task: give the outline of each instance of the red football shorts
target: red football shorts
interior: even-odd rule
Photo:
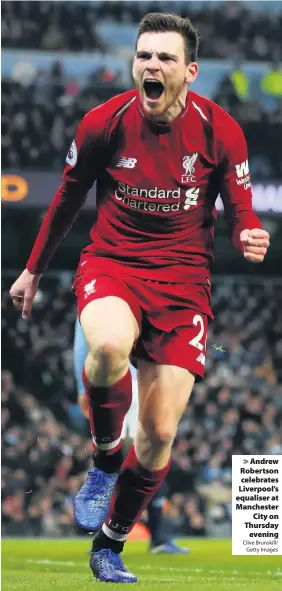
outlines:
[[[173,365],[181,367],[195,373],[197,382],[204,374],[208,325],[208,317],[213,317],[210,308],[210,288],[205,284],[183,284],[167,283],[136,278],[129,274],[126,267],[104,258],[98,258],[86,253],[82,255],[73,286],[78,302],[78,316],[90,301],[109,296],[116,296],[126,301],[135,317],[140,331],[140,336],[134,346],[133,353],[133,364],[136,358],[144,359],[162,365]]]

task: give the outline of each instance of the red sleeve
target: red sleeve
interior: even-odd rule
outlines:
[[[105,136],[95,109],[87,114],[81,122],[78,128],[75,139],[72,143],[66,159],[67,165],[64,171],[62,181],[49,207],[45,216],[26,267],[32,274],[43,273],[47,267],[55,251],[72,226],[85,201],[88,192],[97,177],[99,169],[103,166],[103,160],[105,152]]]
[[[220,194],[224,205],[225,216],[230,230],[232,241],[236,249],[243,253],[243,248],[240,239],[240,234],[242,230],[247,229],[261,228],[262,226],[260,221],[252,209],[252,194],[248,160],[248,155],[246,141],[243,132],[237,123],[232,120],[233,125],[230,131],[226,127],[226,132],[231,140],[227,149],[226,147],[222,163],[222,173]]]

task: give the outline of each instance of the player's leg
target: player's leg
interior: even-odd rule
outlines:
[[[177,430],[178,423],[188,403],[195,379],[195,375],[184,368],[170,365],[159,365],[143,360],[139,360],[139,397],[140,405],[138,426],[135,445],[137,455],[145,468],[158,471],[167,466],[170,458],[171,447]]]
[[[134,315],[128,303],[119,297],[109,296],[91,300],[82,310],[80,316],[80,321],[86,341],[88,351],[84,367],[83,381],[89,404],[89,417],[94,448],[94,459],[95,467],[89,471],[87,480],[76,497],[74,507],[74,515],[76,523],[83,528],[92,531],[99,527],[107,514],[109,503],[118,475],[122,462],[121,441],[121,434],[124,417],[130,407],[132,395],[131,378],[129,370],[129,356],[134,343],[138,335],[138,325]]]
[[[112,505],[112,511],[102,531],[111,535],[110,529],[115,529],[113,539],[124,541],[135,522],[159,488],[169,468],[171,448],[177,429],[178,423],[190,397],[195,378],[193,374],[186,369],[174,366],[161,366],[142,360],[139,365],[139,418],[135,444],[123,465],[123,469],[118,482],[119,493],[115,495]],[[136,492],[130,491],[130,506],[125,507],[125,498],[124,493],[130,480],[138,484]],[[116,522],[121,525],[122,535],[117,534]]]
[[[165,481],[148,506],[148,528],[151,534],[150,551],[153,553],[187,553],[187,550],[172,542],[166,534],[164,526],[163,506],[166,500],[167,492],[167,487]],[[78,395],[78,401],[82,414],[89,419],[89,404],[85,394],[85,390],[82,378],[82,373],[85,361],[88,351],[88,346],[78,318],[75,323],[74,344],[74,366]],[[133,443],[137,431],[138,415],[138,395],[137,370],[130,364],[130,369],[132,380],[132,402],[129,410],[125,417],[121,436],[123,457],[126,458]]]
[[[90,565],[95,573],[96,554],[102,548],[110,548],[112,553],[120,553],[132,527],[161,485],[168,471],[172,444],[175,436],[179,420],[188,402],[196,375],[203,378],[207,329],[207,316],[197,314],[192,310],[181,309],[179,314],[172,313],[171,318],[169,308],[164,308],[163,314],[158,317],[158,323],[163,323],[163,328],[151,326],[150,333],[141,339],[144,352],[138,365],[139,381],[139,420],[136,441],[122,467],[112,499],[110,511],[104,524],[94,538]],[[139,348],[139,354],[143,350]]]
[[[166,538],[163,525],[163,505],[165,501],[166,487],[164,482],[160,489],[149,504],[147,509],[148,515],[148,528],[151,535],[150,550],[163,551],[166,546]],[[131,365],[132,384],[133,386],[132,390],[133,392],[132,405],[125,418],[122,432],[123,444],[122,448],[123,452],[123,457],[126,458],[133,444],[136,435],[138,422],[138,411],[139,407],[138,398],[137,370]]]
[[[190,552],[186,549],[173,542],[165,532],[164,521],[163,506],[165,502],[167,494],[167,487],[164,481],[162,485],[149,504],[147,509],[148,513],[148,528],[151,535],[150,548],[150,552],[154,553],[181,554]],[[132,404],[125,418],[122,432],[123,446],[123,457],[126,458],[132,446],[137,431],[138,419],[138,394],[137,371],[131,364],[130,368],[132,379]]]
[[[108,548],[113,556],[120,554],[130,531],[161,485],[169,469],[171,449],[179,420],[187,404],[194,384],[195,376],[186,369],[173,366],[160,366],[143,360],[138,366],[139,380],[139,420],[135,444],[132,448],[122,467],[112,499],[110,511],[104,524],[94,538],[90,564],[93,572],[97,573],[100,552]]]
[[[87,342],[88,352],[84,367],[84,383],[89,400],[91,432],[94,444],[97,449],[96,460],[96,465],[101,465],[105,471],[112,465],[111,459],[107,460],[116,451],[120,448],[121,433],[124,417],[131,405],[132,395],[131,375],[129,369],[129,356],[134,343],[138,335],[138,325],[127,303],[117,297],[108,297],[93,301],[84,308],[81,314],[80,321]]]
[[[99,313],[101,319],[101,306],[109,319],[110,315],[109,308],[118,309],[119,317],[128,323],[127,315],[131,314],[127,304],[117,298],[105,298],[92,302],[82,311],[81,322],[85,322],[90,335],[87,341],[79,321],[76,321],[74,350],[75,358],[75,372],[80,396],[87,390],[89,399],[89,406],[96,411],[94,416],[94,412],[89,413],[92,425],[92,433],[97,451],[97,460],[106,461],[108,451],[111,456],[115,448],[113,444],[115,437],[119,439],[124,416],[131,404],[132,397],[130,372],[128,370],[128,359],[131,343],[133,339],[134,323],[132,332],[128,331],[128,336],[124,330],[120,340],[118,334],[122,331],[116,321],[114,330],[108,330],[105,320],[100,331],[105,333],[99,336]],[[119,367],[122,374],[128,375],[131,388],[122,387],[119,395],[115,396],[117,387],[120,380],[115,379],[114,385],[100,385],[101,378],[88,380],[85,375],[82,381],[82,370],[88,361],[91,367],[94,362],[98,374],[105,371],[105,364],[115,364],[113,372],[118,372]],[[106,377],[107,381],[111,380],[111,370],[109,367]],[[99,439],[99,434],[103,441],[101,445],[96,441],[95,437]],[[94,336],[95,346],[91,345],[92,334]],[[95,401],[93,398],[94,390],[97,390]],[[106,441],[107,436],[108,432],[109,446]],[[114,345],[115,340],[120,345]],[[121,445],[118,441],[117,447]],[[126,312],[122,315],[123,309]],[[113,433],[109,432],[115,429]],[[116,347],[116,351],[112,350]]]

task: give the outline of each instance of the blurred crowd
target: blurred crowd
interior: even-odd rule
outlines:
[[[37,71],[32,65],[27,77],[25,70],[16,73],[15,79],[2,79],[2,93],[1,97],[2,107],[2,167],[7,169],[17,167],[36,169],[61,169],[64,165],[69,146],[75,134],[78,124],[86,112],[124,90],[119,84],[119,80],[107,69],[101,68],[91,74],[83,87],[76,79],[65,78],[62,66],[57,60],[50,70],[43,70]]]
[[[30,48],[57,51],[57,58],[51,66],[39,68],[25,58],[21,60],[12,68],[9,77],[2,78],[2,168],[7,169],[62,169],[68,149],[80,120],[87,111],[116,94],[126,90],[122,71],[96,65],[91,73],[82,77],[78,71],[76,76],[67,75],[59,50],[90,51],[97,49],[104,52],[109,50],[97,32],[98,22],[137,23],[145,11],[160,10],[160,4],[147,2],[22,2],[4,1],[2,5],[2,48]],[[251,171],[255,180],[277,180],[282,178],[281,140],[282,130],[282,73],[279,61],[281,57],[282,14],[249,10],[244,2],[223,2],[208,10],[205,3],[191,3],[191,15],[201,34],[201,57],[212,58],[232,58],[233,67],[221,80],[213,99],[230,113],[242,126],[247,138],[250,156]],[[242,66],[246,59],[264,59],[271,60],[268,71],[258,80],[249,80]],[[187,3],[176,2],[178,13],[187,14]],[[165,2],[161,9],[175,10],[174,3]]]
[[[13,78],[2,80],[2,168],[7,169],[20,168],[61,170],[64,165],[67,152],[76,131],[78,123],[87,111],[116,94],[124,91],[118,75],[105,68],[99,68],[90,75],[84,84],[65,76],[62,64],[56,60],[50,70],[30,71],[27,77],[26,70],[18,70]],[[251,170],[256,180],[282,179],[281,139],[282,131],[282,72],[280,76],[281,96],[261,95],[266,98],[261,102],[252,100],[248,94],[248,80],[239,66],[223,78],[221,82],[214,100],[231,114],[241,125],[246,135],[249,150]]]
[[[119,24],[137,24],[146,12],[161,11],[159,2],[127,2],[123,1],[89,2],[52,2],[28,1],[20,2],[7,0],[2,3],[2,47],[68,50],[76,52],[87,50],[106,51],[106,46],[97,31],[97,24],[101,22],[115,22]],[[162,2],[161,10],[170,11],[189,17],[199,29],[203,38],[200,53],[201,58],[228,58],[239,52],[248,60],[281,60],[281,42],[282,16],[272,12],[271,7],[263,12],[252,9],[245,2],[221,2],[207,8],[206,3],[186,2]]]
[[[277,64],[273,63],[271,67],[261,79],[257,99],[252,98],[250,92],[250,82],[240,63],[235,62],[232,70],[222,78],[213,100],[230,114],[242,126],[247,142],[249,155],[250,169],[255,180],[282,179],[282,159],[280,155],[281,149],[282,123],[282,72]]]
[[[98,50],[102,52],[106,49],[96,30],[97,18],[94,4],[81,1],[77,2],[31,1],[33,0],[15,1],[5,0],[2,5],[2,46],[8,48],[23,48],[49,50],[69,50],[74,52]]]
[[[215,320],[210,329],[205,380],[194,387],[190,402],[181,421],[172,454],[172,466],[168,478],[168,501],[165,506],[166,527],[171,535],[211,535],[221,537],[230,534],[231,476],[231,453],[260,454],[282,454],[281,418],[282,414],[282,285],[273,281],[253,280],[250,284],[244,280],[223,278],[215,283],[213,289],[213,308]],[[91,463],[92,448],[87,423],[80,413],[76,400],[72,351],[73,327],[76,314],[75,301],[71,291],[71,276],[65,272],[55,277],[44,277],[34,305],[31,321],[24,322],[12,306],[7,292],[13,279],[3,278],[2,320],[2,535],[32,535],[67,536],[77,533],[72,514],[73,499],[85,478],[85,473]]]

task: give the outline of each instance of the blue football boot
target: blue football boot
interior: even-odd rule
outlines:
[[[107,517],[113,492],[118,478],[118,473],[108,474],[94,467],[88,471],[88,477],[75,498],[74,507],[74,518],[77,525],[81,528],[90,531],[94,531],[100,528]]]
[[[94,577],[99,580],[104,582],[121,583],[133,583],[137,582],[136,576],[127,570],[122,561],[120,555],[107,548],[108,549],[102,549],[95,552],[91,552],[90,565]]]

